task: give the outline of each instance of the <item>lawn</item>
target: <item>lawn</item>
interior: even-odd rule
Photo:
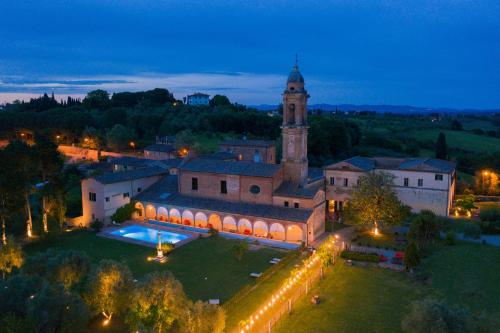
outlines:
[[[226,313],[226,332],[232,332],[237,329],[240,321],[246,319],[262,306],[269,299],[269,295],[273,294],[277,290],[282,286],[284,280],[290,276],[290,272],[294,269],[295,264],[301,264],[303,259],[299,252],[293,252],[271,271],[265,274],[257,282],[257,284],[251,287],[246,287],[237,294],[228,302],[224,306]]]
[[[443,132],[446,137],[447,146],[454,148],[458,148],[469,151],[484,152],[494,152],[500,150],[500,139],[497,138],[473,134],[469,132],[437,129],[426,129],[424,130],[417,130],[408,132],[408,136],[412,137],[419,142],[432,140],[433,141],[437,140],[439,132]]]
[[[94,233],[86,231],[73,231],[52,239],[33,243],[26,246],[25,251],[28,256],[52,247],[64,250],[77,250],[86,252],[95,264],[102,259],[111,259],[125,262],[129,267],[136,278],[140,278],[150,272],[162,270],[170,270],[183,285],[187,295],[194,299],[206,300],[212,298],[218,298],[223,301],[227,300],[245,285],[254,283],[253,279],[248,274],[252,272],[262,272],[270,267],[269,260],[275,257],[284,257],[286,253],[281,251],[265,248],[247,251],[242,260],[238,261],[233,253],[233,246],[238,241],[215,237],[198,239],[180,247],[169,254],[168,261],[164,264],[146,261],[146,258],[155,254],[154,249],[124,242],[96,236]]]
[[[401,332],[400,322],[413,300],[421,299],[429,295],[445,298],[448,302],[466,307],[475,316],[484,310],[489,313],[500,313],[500,307],[500,270],[497,265],[500,261],[500,248],[484,245],[461,242],[454,246],[447,247],[439,245],[437,250],[428,258],[423,261],[422,270],[429,277],[426,282],[417,282],[405,274],[376,268],[360,267],[351,267],[340,263],[327,274],[325,279],[315,286],[312,293],[320,295],[321,305],[313,305],[305,298],[295,305],[293,313],[279,324],[276,332],[288,333],[293,332]]]

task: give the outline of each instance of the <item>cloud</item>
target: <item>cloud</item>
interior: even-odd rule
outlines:
[[[194,92],[202,92],[216,94],[225,94],[233,101],[246,104],[261,103],[276,103],[280,101],[280,95],[285,85],[287,76],[271,74],[262,74],[235,72],[211,72],[209,73],[185,73],[177,74],[155,73],[142,73],[135,75],[109,75],[86,77],[48,77],[32,79],[17,76],[0,78],[0,102],[8,102],[21,97],[53,92],[59,96],[79,96],[84,95],[89,91],[97,89],[104,89],[111,93],[127,91],[140,91],[158,88],[165,88],[173,92],[177,99]]]

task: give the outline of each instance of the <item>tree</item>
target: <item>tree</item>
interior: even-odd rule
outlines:
[[[248,247],[248,242],[245,240],[239,240],[241,241],[237,241],[237,242],[233,247],[234,254],[238,261],[241,261],[244,255],[248,250],[249,246]]]
[[[409,208],[400,202],[392,187],[393,185],[393,176],[385,172],[371,172],[359,178],[359,185],[353,188],[351,195],[351,199],[345,208],[344,213],[347,223],[351,224],[370,225],[377,227],[379,223],[387,225],[400,225],[409,214]]]
[[[86,108],[91,109],[100,109],[102,110],[108,108],[111,104],[108,92],[104,90],[98,89],[99,90],[90,91],[87,95],[83,100],[83,104]]]
[[[23,197],[26,220],[26,233],[28,237],[32,237],[33,231],[33,226],[31,209],[30,196],[32,192],[36,171],[36,159],[32,148],[22,141],[11,141],[8,146],[4,149],[5,155],[12,167],[16,170],[17,176],[16,178],[15,188],[20,190]]]
[[[0,246],[0,271],[2,271],[2,276],[5,280],[6,275],[10,274],[14,268],[20,268],[23,263],[23,255],[22,251],[21,246],[15,243],[13,238],[10,238],[8,242]]]
[[[402,327],[405,332],[410,333],[464,333],[471,332],[471,324],[469,315],[464,309],[456,307],[450,307],[442,301],[431,298],[427,298],[423,300],[413,302],[409,313],[405,317],[402,322]]]
[[[9,159],[9,155],[4,150],[0,150],[0,216],[2,232],[2,244],[7,245],[7,221],[15,217],[19,206],[22,206],[23,202],[23,198],[22,193],[23,193],[22,182],[13,162]]]
[[[436,215],[432,212],[428,210],[422,210],[419,214],[415,215],[412,219],[408,233],[408,238],[416,243],[417,247],[421,251],[425,250],[429,242],[437,236],[439,229],[436,218]]]
[[[125,320],[133,330],[137,330],[141,332],[156,332],[160,333],[169,331],[178,320],[182,318],[189,303],[180,283],[168,272],[156,272],[146,275],[136,286],[132,292],[129,304],[129,310]]]
[[[210,101],[210,106],[227,106],[231,105],[231,103],[227,96],[223,95],[218,95],[217,93]]]
[[[405,250],[404,259],[404,264],[407,270],[409,270],[419,265],[420,263],[420,258],[418,252],[417,246],[416,246],[415,242],[410,242],[407,246]]]
[[[119,150],[124,149],[128,147],[131,141],[135,140],[135,134],[133,130],[129,128],[119,124],[117,124],[107,132],[107,140],[108,146],[115,150]]]
[[[41,181],[42,213],[42,224],[44,233],[48,233],[48,218],[51,208],[57,209],[56,205],[65,202],[59,198],[56,198],[56,193],[63,197],[65,193],[61,193],[61,189],[56,187],[62,187],[64,186],[59,179],[62,173],[63,164],[63,160],[61,155],[57,148],[57,146],[47,135],[37,134],[35,139],[36,143],[33,147],[34,154],[37,161],[37,166]]]
[[[69,333],[86,332],[86,328],[89,318],[89,311],[79,295],[72,293],[67,293],[61,285],[45,283],[38,292],[28,299],[27,304],[27,318],[34,324],[36,332],[42,332],[46,333],[53,332],[65,332]]]
[[[463,130],[463,126],[462,126],[461,122],[455,119],[455,120],[452,121],[451,125],[451,129],[456,131],[460,131]]]
[[[207,303],[207,302],[198,301],[189,305],[184,318],[180,320],[179,324],[181,333],[223,333],[225,326],[225,314],[221,307]]]
[[[51,250],[28,257],[22,271],[25,275],[43,277],[48,281],[55,284],[61,284],[66,290],[77,289],[82,286],[90,270],[90,259],[84,252],[74,251],[58,251],[51,249]]]
[[[333,263],[334,259],[334,250],[335,250],[332,244],[334,243],[334,238],[331,234],[318,248],[316,252],[321,261],[323,266],[326,267]]]
[[[97,268],[93,270],[88,281],[89,290],[87,299],[89,304],[95,313],[101,313],[106,319],[106,321],[110,321],[114,313],[123,314],[128,307],[129,294],[132,289],[133,283],[132,274],[126,265],[110,260],[102,260]]]
[[[130,220],[133,214],[140,211],[139,209],[135,207],[135,202],[131,202],[117,209],[113,215],[111,217],[112,221],[114,221],[118,223],[122,223],[128,220]]]
[[[446,138],[443,132],[440,132],[436,143],[435,151],[435,155],[437,159],[447,159],[448,154],[447,149]]]

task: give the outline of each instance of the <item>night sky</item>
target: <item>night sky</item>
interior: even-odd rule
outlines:
[[[234,101],[247,104],[278,104],[288,74],[298,53],[300,67],[311,95],[310,103],[395,104],[437,107],[470,108],[500,108],[500,0],[374,1],[244,1],[56,0],[46,1],[0,0],[0,103],[46,92],[61,96],[69,94],[79,96],[98,88],[114,91],[131,91],[162,87],[173,91],[177,99],[195,91],[226,94]]]

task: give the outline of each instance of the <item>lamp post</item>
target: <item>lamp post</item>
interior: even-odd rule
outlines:
[[[135,142],[131,141],[129,144],[133,149],[134,151],[134,155],[136,152],[135,148],[136,146]]]

